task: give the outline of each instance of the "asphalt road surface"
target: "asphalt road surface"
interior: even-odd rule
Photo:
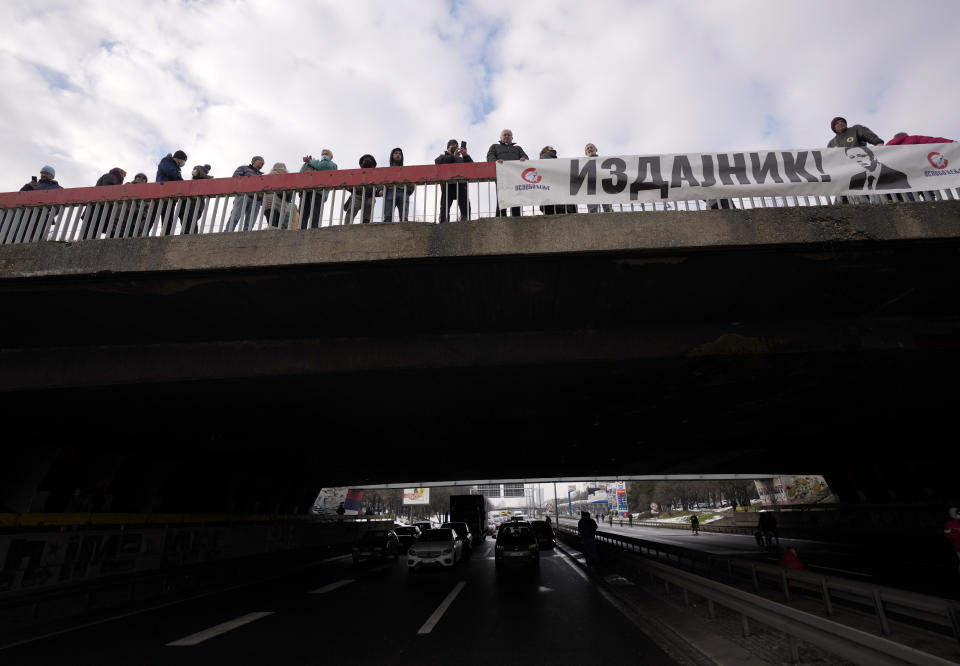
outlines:
[[[580,569],[559,551],[543,551],[539,569],[495,570],[492,539],[477,547],[472,557],[451,569],[407,573],[405,557],[353,567],[349,556],[325,561],[267,583],[259,583],[100,622],[0,649],[0,665],[9,666],[52,664],[119,666],[166,664],[188,665],[235,664],[490,664],[580,664],[616,661],[654,665],[676,663],[640,630]]]

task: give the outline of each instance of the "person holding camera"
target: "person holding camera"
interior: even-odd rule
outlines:
[[[40,180],[35,176],[19,190],[24,191],[58,189],[63,189],[55,179],[55,169],[50,166],[43,166],[40,171]],[[47,225],[53,225],[60,210],[59,206],[45,207],[40,209],[35,227],[37,231],[34,233],[39,234],[39,229],[46,229]],[[11,229],[9,238],[13,238],[15,233],[19,230],[19,226]],[[25,216],[25,221],[28,221],[29,216]]]
[[[457,199],[461,220],[468,220],[470,216],[470,210],[467,183],[463,182],[458,183],[446,182],[441,185],[441,194],[439,222],[444,223],[448,221],[449,209],[452,200]],[[459,147],[456,139],[451,139],[447,142],[446,151],[435,159],[436,165],[462,163],[473,163],[472,159],[467,152],[465,141],[460,142]]]

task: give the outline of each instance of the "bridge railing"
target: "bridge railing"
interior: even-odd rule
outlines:
[[[404,221],[430,223],[486,218],[498,215],[495,162],[476,163],[330,171],[258,176],[7,193],[0,194],[0,244],[195,234],[340,226],[354,223]],[[838,204],[836,197],[798,196],[767,196],[717,200],[672,201],[596,207],[526,206],[520,211],[526,216],[557,212],[615,212],[702,211],[714,208],[752,208],[826,206]],[[880,205],[960,198],[953,189],[936,192],[852,197],[843,201],[851,205]]]

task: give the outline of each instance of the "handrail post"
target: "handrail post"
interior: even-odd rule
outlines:
[[[827,616],[833,616],[833,612],[832,601],[830,595],[828,582],[826,577],[821,579],[821,591]],[[956,624],[955,626],[955,634],[960,638],[960,632],[956,631]]]
[[[888,620],[886,616],[880,589],[875,588],[873,592],[873,599],[878,618],[881,626],[881,630],[884,635],[890,635],[890,629]]]

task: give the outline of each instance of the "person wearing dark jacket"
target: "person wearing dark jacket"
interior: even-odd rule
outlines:
[[[204,197],[200,197],[185,199],[181,205],[178,215],[181,223],[181,233],[186,234],[198,232],[205,205]],[[191,180],[213,179],[209,173],[211,169],[211,165],[195,165],[192,170]]]
[[[410,209],[410,201],[414,186],[409,184],[389,185],[385,187],[383,217],[383,222],[391,222],[394,208],[399,210],[399,221],[409,221]],[[402,149],[398,147],[392,150],[390,155],[389,166],[394,167],[402,167],[405,163]]]
[[[63,189],[55,179],[55,169],[50,166],[43,166],[40,171],[40,180],[34,177],[20,189],[20,192],[42,190]],[[34,226],[33,237],[39,241],[41,231],[46,229],[47,225],[53,225],[60,210],[59,206],[43,207],[37,215],[37,220]],[[15,229],[12,225],[8,234],[8,239],[14,239],[19,232],[21,225],[29,223],[29,219],[25,219]],[[30,229],[26,229],[24,233],[30,233]],[[0,238],[0,243],[5,239]]]
[[[546,215],[569,213],[577,213],[577,205],[547,205],[540,206],[540,210]],[[540,152],[540,159],[557,159],[557,150],[550,146],[545,146]]]
[[[842,117],[834,117],[831,122],[831,129],[836,135],[827,144],[827,148],[843,148],[870,145],[883,145],[883,141],[867,127],[860,125],[855,125],[848,128],[846,119]]]
[[[343,203],[343,209],[345,213],[344,224],[352,224],[357,212],[361,212],[362,223],[368,223],[372,221],[374,207],[376,197],[382,195],[382,189],[374,186],[351,188],[351,196]],[[369,154],[364,154],[359,160],[359,166],[364,169],[375,169],[377,165],[375,158]]]
[[[155,182],[161,182],[182,181],[181,167],[187,162],[187,156],[182,150],[178,150],[174,153],[166,155],[158,165]],[[175,222],[174,208],[176,200],[171,199],[167,200],[157,200],[146,232],[150,236],[157,221],[167,219],[164,229],[164,235],[169,235]]]
[[[577,527],[581,540],[584,555],[588,565],[595,564],[597,557],[596,541],[595,538],[598,527],[596,521],[592,519],[588,511],[582,511]]]
[[[122,207],[120,204],[102,203],[87,206],[81,215],[83,223],[80,239],[83,240],[95,238],[99,238],[98,228],[109,237],[115,237],[121,229],[123,220],[113,220],[114,215],[118,215]],[[115,167],[99,178],[96,187],[122,185],[127,173],[119,167]]]
[[[178,150],[174,153],[166,156],[159,162],[155,182],[182,181],[181,168],[187,161],[187,156],[182,150]]]
[[[248,231],[251,226],[251,221],[256,220],[259,214],[262,203],[262,196],[259,200],[256,193],[248,193],[236,197],[233,209],[229,219],[229,231],[234,231],[241,214],[244,219],[243,231]],[[236,168],[232,177],[242,177],[263,176],[262,169],[265,162],[263,156],[253,156],[249,165],[242,165]]]
[[[461,220],[470,220],[470,208],[467,184],[466,182],[456,184],[447,182],[441,185],[441,193],[439,222],[444,223],[448,221],[450,203],[457,199]],[[473,163],[472,159],[467,152],[465,147],[461,148],[456,139],[451,139],[447,142],[446,151],[435,159],[436,165],[462,163]]]
[[[501,134],[499,143],[492,144],[488,150],[487,157],[487,161],[495,161],[499,163],[514,160],[525,161],[529,158],[521,147],[513,142],[513,132],[509,129],[504,129]],[[521,216],[521,207],[511,207],[509,213],[513,216]],[[497,216],[506,216],[508,210],[497,208]]]

